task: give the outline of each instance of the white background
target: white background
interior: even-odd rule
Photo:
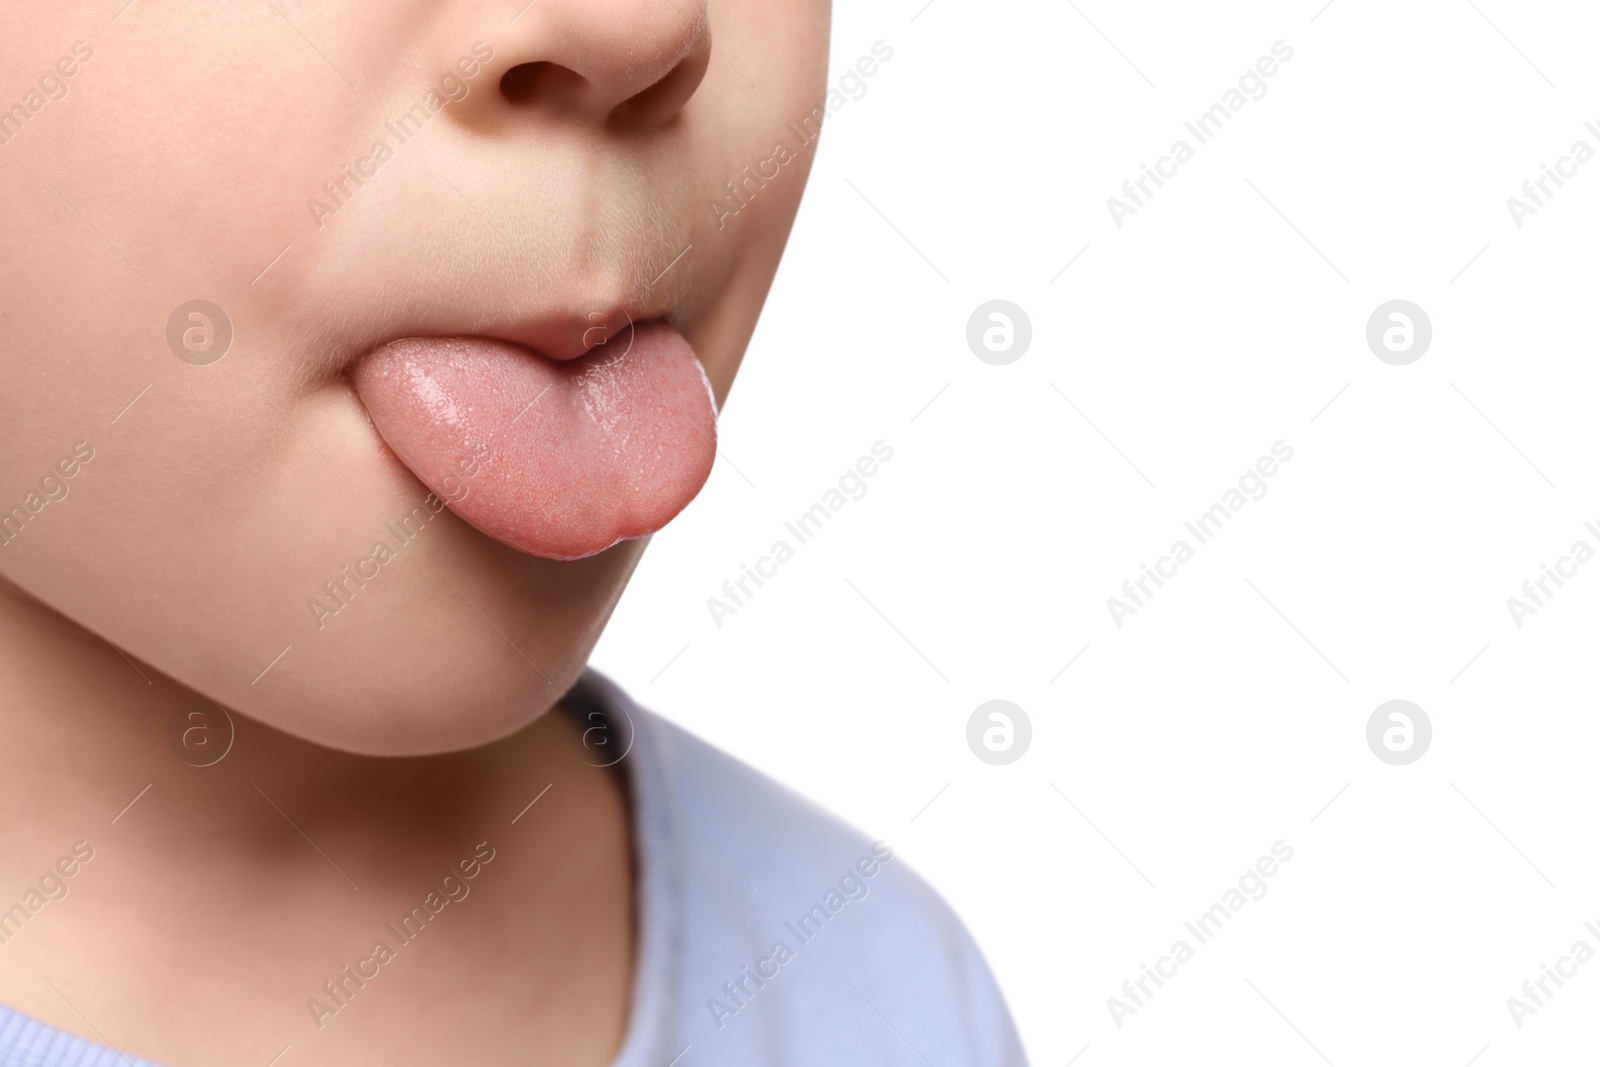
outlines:
[[[644,702],[891,843],[955,905],[985,949],[1035,1063],[1492,1064],[1573,1062],[1594,1044],[1600,961],[1587,964],[1518,1029],[1505,1002],[1600,922],[1600,868],[1594,856],[1594,663],[1600,560],[1586,566],[1518,629],[1505,602],[1600,520],[1593,313],[1600,159],[1516,228],[1505,201],[1600,123],[1599,16],[1585,5],[1461,1],[1144,4],[909,1],[839,6],[833,48],[834,81],[880,39],[895,55],[829,123],[784,266],[722,422],[722,458],[700,500],[654,541],[594,660]],[[715,627],[705,604],[881,438],[895,456],[747,605]],[[1120,630],[1105,601],[1157,557],[1279,439],[1295,457]],[[1295,856],[1120,1029],[1105,1002],[1159,956],[1280,838]],[[1032,319],[1032,347],[1009,367],[980,363],[964,340],[968,314],[994,297],[1019,303]],[[1432,747],[1409,767],[1384,764],[1366,746],[1367,717],[1391,698],[1415,700],[1433,721]],[[1371,311],[1395,297],[1417,302],[1432,318],[1432,347],[1408,367],[1379,362],[1364,341]],[[967,750],[967,716],[994,697],[1022,705],[1035,733],[1021,761],[993,768]],[[1280,39],[1295,53],[1209,144],[1183,131]],[[1105,201],[1182,136],[1197,155],[1119,230]]]

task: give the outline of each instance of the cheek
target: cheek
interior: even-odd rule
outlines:
[[[266,6],[202,3],[138,8],[139,47],[101,48],[72,80],[70,127],[52,107],[41,114],[34,151],[53,167],[0,167],[0,249],[27,248],[28,256],[0,255],[0,485],[31,485],[80,439],[97,453],[38,520],[49,528],[0,554],[0,573],[75,622],[79,609],[113,642],[211,699],[303,737],[366,753],[430,752],[480,743],[514,730],[551,705],[578,674],[644,545],[635,541],[575,564],[519,557],[444,512],[404,545],[387,528],[420,504],[423,489],[390,458],[343,382],[316,371],[348,320],[346,298],[434,299],[445,285],[402,294],[377,273],[401,216],[458,244],[463,219],[407,209],[439,200],[424,184],[433,145],[418,143],[405,166],[386,163],[336,237],[318,228],[306,205],[345,163],[368,153],[384,106],[328,106],[349,87]],[[752,94],[726,63],[712,63],[707,86],[690,105],[705,117],[663,160],[683,192],[663,212],[726,289],[687,310],[699,320],[691,336],[720,402],[728,393],[802,192],[814,147],[799,149],[728,234],[715,232],[705,202],[739,166],[768,158],[787,121],[812,110],[825,91],[827,4],[804,0],[776,9],[740,2],[719,25],[731,54],[752,56],[768,93]],[[197,299],[220,307],[232,340],[214,362],[185,358],[169,339],[174,312]],[[17,14],[32,54],[51,55],[89,6],[74,13],[40,9]],[[338,584],[383,539],[399,557],[359,583]],[[394,42],[374,38],[367,49],[326,44],[343,61],[396,52]],[[532,186],[556,190],[544,213],[554,216],[570,191],[560,173]],[[373,35],[416,33],[399,17],[372,21]],[[69,575],[70,606],[39,575]],[[383,70],[349,68],[358,85],[381,85]],[[312,39],[337,43],[339,36],[302,21]],[[226,60],[230,80],[220,89],[215,71]]]
[[[643,546],[635,541],[579,563],[565,564],[525,557],[483,537],[446,511],[411,524],[422,493],[405,476],[324,446],[330,457],[364,488],[359,496],[303,441],[277,433],[207,452],[175,474],[108,443],[76,479],[79,491],[35,520],[55,522],[49,537],[4,562],[6,576],[70,619],[80,609],[106,637],[135,657],[211,699],[299,737],[341,749],[377,755],[421,754],[472,747],[512,733],[549,708],[577,677]],[[251,491],[241,491],[236,472],[257,444],[276,449],[271,471],[253,470]],[[377,539],[393,549],[389,562],[370,563]],[[75,607],[37,576],[50,573]],[[306,419],[306,434],[318,437],[317,420]]]
[[[78,470],[66,500],[45,507],[0,558],[0,574],[76,623],[82,614],[132,656],[225,706],[306,739],[362,753],[407,754],[467,748],[511,733],[548,708],[576,678],[643,545],[631,542],[574,565],[535,560],[488,540],[446,511],[414,518],[426,492],[382,449],[347,387],[337,382],[304,395],[264,368],[293,350],[291,339],[260,329],[241,329],[236,350],[211,367],[195,368],[164,352],[122,382],[128,368],[93,364],[95,344],[69,346],[56,358],[65,370],[46,376],[9,375],[3,406],[29,417],[0,423],[4,485],[30,485],[79,439],[94,446],[94,459]],[[394,552],[389,562],[371,563],[379,540]]]

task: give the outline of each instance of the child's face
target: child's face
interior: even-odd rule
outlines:
[[[580,670],[644,545],[629,537],[661,525],[698,490],[711,460],[710,407],[681,332],[722,402],[772,278],[810,163],[825,78],[828,0],[572,0],[302,0],[28,4],[7,0],[0,44],[0,534],[0,576],[205,696],[304,738],[364,753],[423,753],[472,746],[510,733],[550,707]]]

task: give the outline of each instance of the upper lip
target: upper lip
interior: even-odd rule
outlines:
[[[631,329],[666,318],[664,310],[598,301],[559,315],[548,315],[506,325],[487,326],[480,329],[460,332],[453,336],[474,336],[517,344],[551,360],[566,361],[581,358],[613,339],[623,336]]]

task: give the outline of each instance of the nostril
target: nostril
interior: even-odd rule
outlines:
[[[511,104],[522,104],[531,101],[536,94],[538,84],[545,74],[550,64],[542,61],[521,64],[513,67],[502,77],[500,84],[500,92]]]
[[[709,31],[705,29],[689,53],[663,78],[615,107],[609,117],[610,125],[619,129],[652,127],[664,124],[676,116],[701,84],[710,62],[712,47]]]

